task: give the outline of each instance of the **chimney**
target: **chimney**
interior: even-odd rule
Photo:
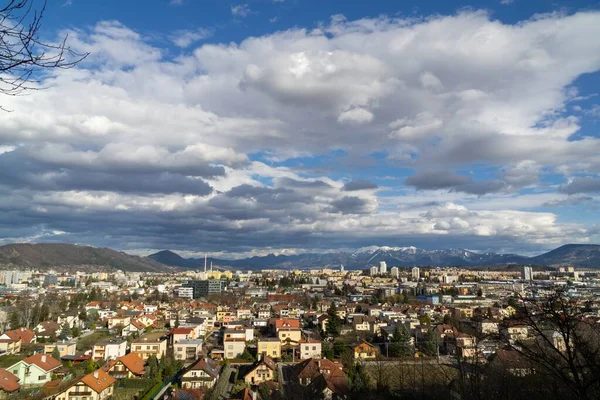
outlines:
[[[93,372],[93,377],[96,379],[100,378],[99,377],[98,370],[97,370]]]
[[[44,355],[42,355],[41,360],[42,363],[46,363],[47,359],[47,357],[44,353]]]

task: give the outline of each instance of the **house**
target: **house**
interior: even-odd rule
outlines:
[[[130,353],[110,361],[101,368],[104,370],[111,376],[116,379],[129,379],[145,375],[145,362],[135,353]]]
[[[279,333],[277,332],[281,329],[300,329],[300,321],[297,319],[283,319],[279,318],[281,319],[274,319],[272,326],[274,333]]]
[[[251,309],[247,308],[240,308],[236,310],[237,318],[238,320],[249,319],[252,317],[252,313]]]
[[[19,378],[13,374],[9,371],[3,368],[0,368],[0,399],[5,399],[9,394],[17,391],[20,389]]]
[[[135,334],[141,334],[145,329],[145,325],[141,323],[136,320],[133,320],[122,329],[122,335],[125,336],[129,336]]]
[[[326,375],[330,377],[342,377],[346,380],[346,376],[342,369],[342,365],[327,359],[318,359],[312,358],[300,362],[293,367],[294,371],[299,383],[304,386],[308,385],[321,375]]]
[[[14,339],[19,338],[22,345],[33,344],[37,343],[37,338],[36,334],[33,330],[26,328],[17,328],[19,329],[10,330],[5,332],[8,336]]]
[[[104,340],[97,343],[93,346],[92,357],[95,360],[106,360],[115,359],[122,356],[126,354],[127,341],[124,339],[113,338],[113,339]]]
[[[488,319],[483,319],[477,323],[477,329],[479,334],[484,335],[493,335],[498,333],[498,323],[495,321]]]
[[[36,326],[34,329],[36,333],[37,338],[42,338],[47,339],[52,337],[57,336],[61,329],[61,327],[58,323],[51,321],[44,321]]]
[[[190,327],[178,327],[180,328],[176,328],[172,329],[170,333],[172,342],[174,345],[182,340],[191,340],[196,338],[196,332],[194,328]]]
[[[77,382],[55,396],[53,400],[69,400],[76,399],[97,400],[109,399],[113,395],[115,379],[102,369],[99,369],[83,377]]]
[[[193,364],[181,376],[182,388],[187,389],[210,388],[214,386],[219,376],[220,369],[218,363],[210,359],[202,358]]]
[[[300,359],[321,358],[322,350],[322,344],[320,341],[312,339],[313,340],[302,340],[299,342],[300,346]]]
[[[359,331],[366,331],[366,332],[370,331],[370,326],[371,322],[375,321],[375,318],[366,316],[355,316],[352,321],[352,325],[354,330]]]
[[[377,347],[374,346],[367,342],[363,340],[360,343],[352,347],[353,352],[353,356],[355,360],[361,360],[374,359],[377,357],[378,353]]]
[[[41,385],[51,381],[52,372],[56,370],[62,366],[61,362],[49,355],[43,354],[37,354],[26,358],[16,363],[7,369],[19,379],[22,386]]]
[[[500,332],[503,337],[513,342],[523,341],[523,340],[527,339],[529,335],[529,331],[527,326],[523,324],[517,323],[508,323],[501,328]]]
[[[349,399],[350,391],[345,373],[343,376],[338,374],[334,375],[320,374],[310,383],[310,391],[315,394],[315,397],[326,400],[341,399]]]
[[[85,326],[84,321],[81,321],[77,313],[73,314],[62,314],[58,316],[57,321],[57,322],[61,327],[66,324],[70,329],[76,328],[81,329]]]
[[[8,331],[0,336],[0,355],[11,354],[18,354],[21,350],[21,343],[22,343],[20,338],[9,335]]]
[[[256,385],[273,379],[275,375],[276,367],[276,363],[271,358],[267,356],[263,356],[260,361],[254,364],[250,371],[244,376],[244,381],[248,384],[252,385]]]
[[[63,341],[44,345],[44,354],[51,354],[54,352],[54,348],[58,350],[60,357],[67,356],[72,356],[76,354],[76,347],[77,341]]]
[[[497,368],[501,370],[506,371],[513,375],[523,377],[535,372],[533,365],[527,358],[515,350],[509,349],[498,349],[492,357],[490,361],[490,368]]]
[[[281,358],[281,341],[277,338],[262,338],[258,339],[257,346],[257,354],[260,355],[267,356],[271,358],[277,359]]]
[[[116,316],[114,317],[109,317],[107,320],[107,325],[108,329],[114,329],[118,327],[125,327],[131,323],[131,317],[127,316]]]
[[[96,301],[92,301],[92,302],[87,303],[85,307],[86,312],[88,312],[91,310],[100,310],[100,303]]]
[[[231,337],[229,338],[225,338],[223,343],[224,347],[225,354],[224,355],[225,359],[232,359],[245,352],[246,344],[245,337],[241,338],[242,337]]]
[[[173,345],[174,352],[174,356],[175,360],[186,361],[194,361],[198,359],[201,354],[202,350],[202,343],[203,343],[201,339],[194,339],[190,340],[181,340]]]
[[[279,340],[283,343],[298,343],[301,339],[301,330],[296,328],[280,328],[277,333]]]
[[[167,337],[157,334],[149,335],[138,339],[132,342],[131,347],[131,352],[137,353],[143,360],[147,360],[150,356],[154,356],[159,359],[166,355],[167,347]]]
[[[144,325],[144,327],[156,326],[158,319],[155,315],[147,314],[149,315],[142,315],[137,318],[138,322]]]

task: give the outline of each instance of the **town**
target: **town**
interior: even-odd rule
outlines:
[[[527,343],[549,342],[543,345],[563,355],[568,346],[560,326],[553,326],[549,316],[540,327],[527,311],[556,297],[568,301],[573,315],[561,315],[588,322],[596,331],[600,320],[600,271],[569,266],[537,268],[521,266],[490,268],[389,267],[383,262],[367,269],[346,271],[340,268],[245,271],[214,269],[173,273],[99,272],[12,270],[0,271],[2,290],[0,314],[0,398],[66,399],[253,399],[308,398],[349,399],[360,393],[378,397],[405,395],[411,398],[473,398],[472,385],[473,373],[464,374],[465,368],[492,368],[510,380],[533,378],[542,370],[527,355]]]

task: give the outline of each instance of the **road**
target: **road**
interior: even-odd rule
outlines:
[[[400,364],[407,365],[420,365],[424,364],[437,365],[441,364],[448,365],[456,365],[457,363],[456,357],[450,356],[440,356],[439,359],[435,358],[429,359],[422,359],[394,360],[375,360],[371,361],[367,360],[362,361],[363,365],[367,366],[370,365],[377,365],[381,363],[392,365],[396,365]]]

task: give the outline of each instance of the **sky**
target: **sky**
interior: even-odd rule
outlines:
[[[141,255],[168,248],[184,255],[210,254],[221,257],[334,251],[374,246],[415,246],[428,249],[463,248],[474,250],[535,255],[567,243],[600,243],[600,2],[534,0],[445,1],[219,0],[147,0],[143,1],[51,0],[45,10],[41,37],[51,44],[65,37],[73,51],[90,54],[73,69],[44,70],[36,84],[40,89],[15,97],[0,95],[0,149],[0,245],[17,242],[62,242],[114,248]]]

